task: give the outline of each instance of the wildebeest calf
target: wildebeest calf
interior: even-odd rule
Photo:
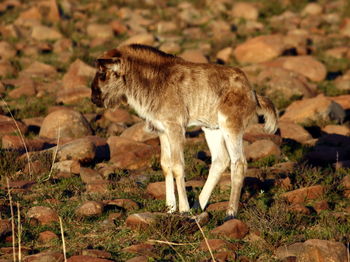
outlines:
[[[231,192],[227,213],[230,218],[236,215],[245,172],[247,168],[247,164],[243,151],[243,132],[251,120],[256,118],[257,113],[265,116],[265,129],[270,132],[275,132],[277,125],[277,118],[276,109],[268,98],[258,95],[252,89],[244,73],[238,68],[213,64],[204,64],[192,63],[148,46],[133,44],[108,51],[96,61],[98,70],[92,84],[92,101],[98,106],[109,108],[113,108],[123,101],[128,103],[146,122],[148,127],[156,131],[159,135],[161,146],[161,165],[165,176],[166,186],[166,204],[170,212],[176,211],[176,201],[174,187],[174,177],[176,182],[179,202],[179,212],[185,212],[190,210],[185,188],[184,159],[185,128],[192,125],[202,126],[211,154],[212,162],[207,180],[199,197],[200,208],[204,209],[215,186],[219,180],[222,173],[230,163],[231,173]]]

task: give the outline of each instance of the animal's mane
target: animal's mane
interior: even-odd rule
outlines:
[[[132,44],[128,46],[131,50],[138,52],[138,51],[146,53],[150,53],[148,54],[153,55],[159,56],[165,58],[175,58],[177,57],[171,54],[166,53],[155,48],[150,46],[139,44]]]

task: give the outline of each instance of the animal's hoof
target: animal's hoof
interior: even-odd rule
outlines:
[[[200,205],[200,203],[197,199],[197,201],[195,201],[191,209],[195,210],[196,211],[203,212],[203,211]]]
[[[235,216],[233,215],[229,215],[225,217],[224,222],[226,222],[230,220],[235,219]]]

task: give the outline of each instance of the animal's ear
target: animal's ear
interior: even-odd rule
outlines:
[[[119,58],[100,58],[96,60],[96,66],[101,70],[107,70],[105,69],[111,70],[115,72],[119,72],[120,71],[120,67],[121,59]]]

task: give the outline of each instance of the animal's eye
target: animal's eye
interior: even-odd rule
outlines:
[[[104,81],[106,80],[106,73],[104,72],[99,72],[98,76],[99,78],[99,80]]]

